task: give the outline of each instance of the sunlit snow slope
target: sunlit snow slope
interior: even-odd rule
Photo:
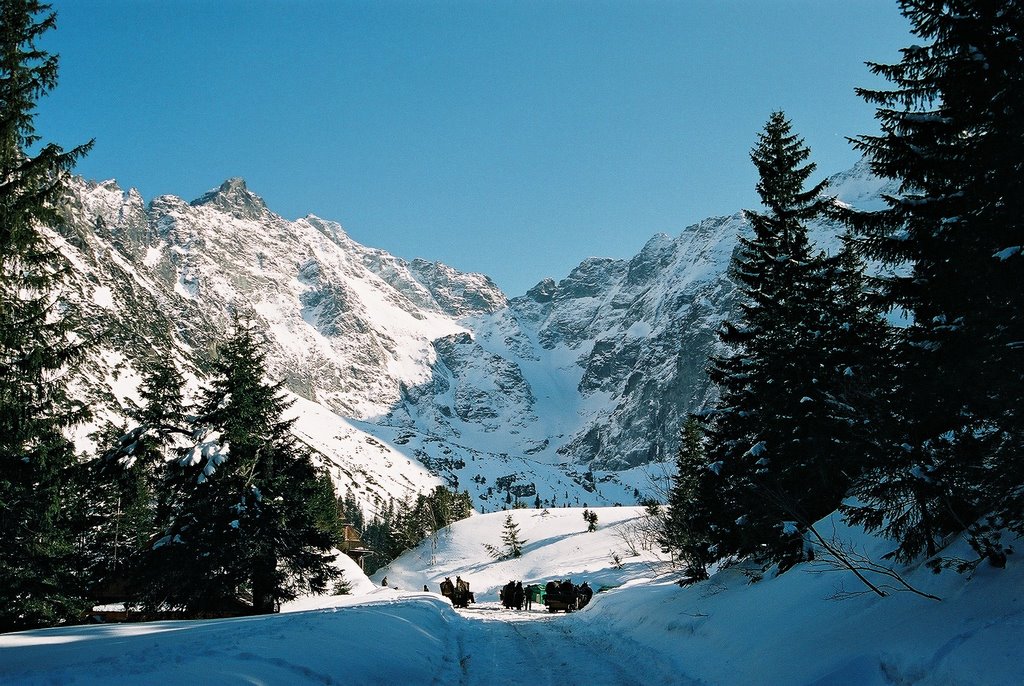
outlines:
[[[478,515],[459,523],[397,560],[384,574],[400,591],[374,584],[349,568],[357,595],[304,598],[287,605],[280,615],[221,620],[55,628],[0,636],[0,683],[107,685],[208,683],[229,684],[584,684],[591,686],[701,685],[706,686],[963,686],[1008,686],[1024,683],[1024,667],[1018,654],[1024,637],[1024,566],[1013,562],[1004,571],[981,566],[972,577],[911,566],[897,569],[913,587],[942,598],[938,601],[888,588],[886,598],[867,593],[850,572],[836,571],[823,561],[801,564],[779,577],[740,566],[721,571],[707,581],[682,589],[655,552],[642,547],[631,558],[629,536],[643,530],[643,512],[636,508],[598,508],[598,532],[587,533],[579,508],[556,508],[548,511],[520,510],[511,513],[528,542],[520,559],[493,561],[482,544],[500,544],[505,514]],[[538,580],[569,577],[604,588],[586,609],[569,615],[501,610],[495,602],[495,588],[511,579]],[[412,591],[456,573],[471,582],[480,603],[458,614],[439,594]],[[879,561],[889,544],[825,520],[817,524],[820,532]],[[968,553],[954,542],[949,554]]]

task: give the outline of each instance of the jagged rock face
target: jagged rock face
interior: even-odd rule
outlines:
[[[438,406],[441,412],[449,416],[453,414],[464,422],[479,424],[484,431],[492,432],[537,419],[531,414],[535,397],[517,365],[501,356],[488,352],[474,342],[470,334],[464,333],[435,340],[434,346],[438,353],[438,363],[434,376],[435,380],[447,376],[451,379],[451,412],[445,412],[447,405]]]
[[[525,327],[548,349],[567,348],[581,371],[576,390],[582,399],[601,399],[598,409],[587,414],[556,449],[563,458],[604,470],[619,470],[672,458],[678,442],[677,431],[686,413],[703,408],[714,396],[703,370],[717,343],[715,331],[729,307],[733,287],[726,274],[736,235],[746,227],[740,215],[706,221],[688,228],[676,239],[663,234],[653,237],[636,257],[629,260],[587,260],[557,285],[545,281],[511,304]]]
[[[731,309],[735,291],[727,272],[737,236],[747,229],[742,215],[706,219],[673,237],[657,234],[630,260],[589,258],[560,280],[546,279],[511,301],[485,275],[461,273],[445,265],[421,260],[406,261],[352,241],[339,224],[312,216],[290,222],[275,214],[238,179],[231,179],[191,203],[164,195],[146,205],[135,191],[124,192],[111,181],[99,184],[76,180],[67,198],[66,222],[55,237],[74,266],[73,288],[87,311],[89,331],[108,333],[81,383],[83,394],[102,399],[111,413],[131,395],[131,375],[152,355],[171,356],[201,377],[235,310],[249,313],[262,323],[270,345],[270,372],[299,395],[347,417],[374,423],[417,445],[414,457],[456,483],[480,476],[468,462],[493,458],[518,475],[517,484],[532,483],[529,470],[552,469],[590,493],[596,488],[592,470],[617,471],[673,458],[683,417],[714,400],[704,367],[718,344],[715,331]],[[838,192],[862,207],[877,201],[879,182],[857,167],[837,179]],[[835,227],[821,226],[816,241],[825,248],[835,243]]]
[[[202,196],[190,203],[193,207],[211,206],[238,219],[258,220],[269,214],[269,210],[261,198],[248,191],[245,181],[240,178],[232,178],[227,180],[217,189],[210,190]]]
[[[494,312],[507,305],[507,299],[490,278],[479,274],[461,274],[452,268],[438,262],[430,262],[415,258],[409,264],[409,269],[419,282],[428,288],[435,302],[445,313],[457,318],[470,315]]]
[[[271,348],[271,373],[286,379],[291,390],[349,416],[368,418],[384,415],[401,400],[400,385],[428,380],[434,361],[433,338],[465,330],[457,321],[461,316],[504,306],[504,295],[486,278],[424,263],[415,266],[352,242],[338,225],[312,216],[292,222],[275,215],[238,179],[231,179],[190,204],[170,195],[156,198],[146,208],[136,191],[123,192],[112,182],[97,184],[76,181],[69,197],[63,236],[84,254],[95,258],[77,271],[112,287],[111,328],[125,332],[168,331],[184,355],[201,364],[215,347],[234,311],[250,312],[264,322]],[[138,330],[112,323],[120,317],[139,320]],[[420,280],[419,273],[429,274],[429,283]]]

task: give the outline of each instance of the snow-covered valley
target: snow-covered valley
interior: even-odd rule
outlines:
[[[776,577],[770,572],[754,583],[754,570],[735,567],[716,573],[710,580],[680,589],[669,563],[642,542],[646,515],[641,508],[597,508],[598,531],[587,532],[581,508],[511,511],[525,544],[521,558],[495,561],[483,544],[500,545],[505,512],[477,515],[452,525],[367,580],[351,562],[344,567],[354,589],[351,595],[302,598],[284,607],[280,615],[226,619],[56,628],[0,636],[0,682],[16,684],[538,684],[616,686],[620,684],[791,685],[884,686],[894,684],[945,686],[965,684],[1010,685],[1024,682],[1019,650],[1024,634],[1024,571],[1015,563],[1003,571],[981,566],[972,577],[911,567],[898,569],[912,586],[942,598],[937,602],[906,591],[879,597],[865,593],[851,573],[833,570],[822,557]],[[601,590],[586,608],[571,614],[501,609],[496,590],[510,579],[535,582],[569,577]],[[436,592],[440,580],[457,574],[471,582],[478,603],[458,611]],[[833,536],[877,560],[887,544],[836,524]],[[384,575],[396,589],[379,586]],[[818,528],[832,532],[829,519]]]

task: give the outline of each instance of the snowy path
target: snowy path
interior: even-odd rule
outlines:
[[[282,684],[396,686],[685,686],[692,683],[656,654],[579,613],[550,615],[541,606],[528,613],[504,610],[496,603],[483,603],[458,612],[436,594],[413,594],[369,602],[350,597],[335,597],[336,607],[236,619],[68,627],[0,635],[0,683],[23,686],[60,684],[122,686],[193,684]]]
[[[460,686],[488,686],[499,683],[510,686],[622,686],[681,685],[689,683],[686,677],[673,670],[656,655],[622,636],[614,636],[578,621],[579,615],[549,614],[542,609],[524,613],[505,610],[495,603],[478,605],[458,612],[466,619],[458,638],[459,660],[463,672]]]

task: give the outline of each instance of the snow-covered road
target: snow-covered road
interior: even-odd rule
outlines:
[[[338,607],[268,616],[220,620],[71,627],[0,635],[0,683],[23,684],[139,685],[146,684],[326,684],[482,686],[630,686],[684,685],[691,683],[650,652],[623,636],[611,635],[578,620],[578,615],[548,615],[542,607],[531,612],[513,612],[487,603],[456,611],[438,597],[425,594],[381,602],[341,602]]]
[[[595,631],[572,615],[546,613],[543,608],[520,612],[505,610],[498,605],[484,603],[458,612],[469,621],[461,623],[458,644],[458,660],[463,672],[461,686],[487,686],[498,683],[510,686],[568,686],[574,684],[593,686],[621,686],[680,685],[690,683],[655,654],[625,637]]]
[[[926,565],[902,570],[914,586],[943,598],[940,603],[906,592],[883,597],[861,594],[836,602],[836,593],[857,588],[853,576],[810,565],[754,583],[740,564],[718,572],[710,580],[680,589],[671,574],[658,576],[654,558],[628,557],[621,538],[641,515],[636,508],[601,508],[598,532],[585,532],[579,507],[547,511],[513,510],[529,543],[521,558],[493,560],[483,544],[499,541],[506,513],[480,514],[455,524],[450,532],[411,551],[380,573],[404,589],[433,588],[448,575],[470,580],[480,603],[459,611],[436,592],[400,590],[369,581],[352,561],[345,573],[354,586],[352,595],[307,597],[286,604],[281,614],[233,619],[67,627],[0,635],[0,685],[146,686],[207,685],[481,686],[527,684],[531,686],[707,685],[886,686],[891,684],[1017,686],[1024,683],[1019,647],[1024,643],[1024,564],[978,568],[972,575],[934,574]],[[500,609],[497,591],[511,578],[529,583],[566,578],[587,582],[598,591],[584,612],[550,615],[541,606],[528,613]],[[832,520],[818,526],[873,559],[880,559],[891,545]],[[966,559],[971,553],[967,542],[958,542],[948,553]]]

